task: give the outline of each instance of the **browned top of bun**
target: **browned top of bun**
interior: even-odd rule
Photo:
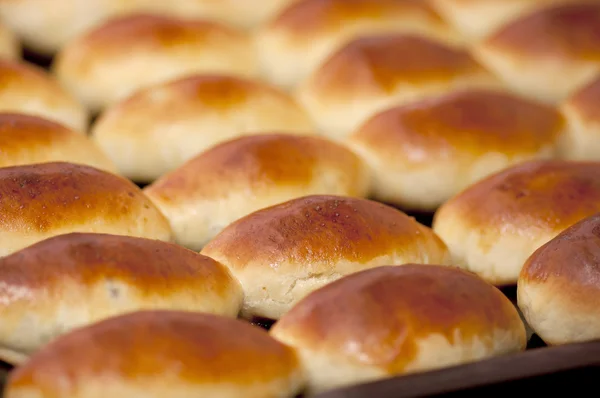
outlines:
[[[423,82],[430,83],[450,81],[469,74],[489,74],[486,70],[472,58],[468,51],[443,44],[421,36],[405,34],[389,34],[376,36],[364,37],[352,41],[332,55],[310,78],[310,85],[316,88],[325,96],[344,96],[353,91],[378,94],[392,92],[401,81],[416,86]]]
[[[432,335],[443,336],[451,345],[460,345],[475,339],[491,350],[495,343],[494,332],[502,330],[517,334],[522,332],[525,343],[523,325],[513,305],[500,291],[473,274],[457,268],[445,266],[408,264],[400,266],[384,266],[352,274],[330,284],[312,293],[301,301],[278,321],[270,331],[275,336],[285,336],[285,341],[318,352],[334,350],[360,364],[368,363],[377,365],[393,373],[399,373],[420,355],[420,342]]]
[[[249,384],[271,381],[274,376],[289,373],[297,366],[297,358],[292,350],[274,340],[263,330],[243,321],[199,313],[168,311],[146,311],[112,318],[78,330],[58,338],[34,355],[30,361],[13,372],[10,377],[8,389],[35,386],[49,396],[70,391],[63,386],[67,383],[74,389],[80,379],[104,379],[131,380],[153,378],[165,373],[175,373],[179,379],[193,383],[222,383]]]
[[[273,183],[279,186],[309,184],[316,174],[329,166],[336,167],[344,166],[350,175],[360,174],[363,166],[359,157],[344,147],[334,142],[318,137],[271,133],[267,134],[241,137],[218,145],[196,157],[178,169],[153,183],[147,190],[159,196],[163,202],[178,201],[186,196],[186,192],[193,192],[194,197],[212,198],[230,195],[232,187],[241,185],[259,188],[266,183]]]
[[[527,261],[520,274],[520,281],[543,283],[550,279],[559,280],[563,283],[589,291],[595,291],[600,295],[600,214],[595,214],[575,224],[564,231],[536,251]]]
[[[440,247],[446,246],[428,229],[400,211],[386,205],[365,199],[325,195],[313,195],[296,199],[255,212],[231,224],[204,247],[202,253],[207,255],[224,253],[230,257],[231,266],[244,268],[251,263],[276,265],[293,260],[316,268],[337,261],[363,263],[385,254],[414,250],[413,244],[420,244],[425,239],[431,239]]]
[[[5,231],[29,233],[45,232],[74,224],[86,223],[92,213],[96,219],[100,217],[107,223],[123,218],[134,207],[138,207],[141,203],[146,209],[155,208],[134,183],[121,177],[87,166],[61,162],[39,164],[0,168],[0,228]]]
[[[40,289],[51,295],[56,288],[60,294],[62,282],[70,280],[80,285],[92,286],[108,279],[134,285],[151,296],[164,292],[171,293],[189,285],[191,280],[195,279],[204,284],[211,283],[210,290],[224,296],[228,294],[232,277],[224,266],[209,258],[177,245],[161,241],[134,237],[89,233],[70,233],[47,239],[0,259],[1,277],[2,283],[21,289],[33,290]],[[12,301],[18,301],[22,297],[3,294],[2,306],[10,305]]]
[[[344,21],[351,21],[357,19],[376,19],[387,15],[400,14],[416,15],[442,27],[446,25],[444,21],[433,9],[428,3],[419,0],[300,0],[287,7],[275,18],[269,24],[271,29],[282,29],[294,34],[294,40],[309,40],[323,33],[336,30],[339,24]]]
[[[551,161],[533,161],[521,164],[495,174],[475,184],[444,204],[438,212],[460,214],[461,219],[473,226],[480,227],[483,235],[489,234],[490,241],[497,239],[497,233],[536,233],[533,231],[559,231],[600,210],[600,162],[574,162],[553,160]]]
[[[56,122],[30,115],[15,113],[4,113],[0,112],[0,147],[3,152],[9,152],[20,150],[24,148],[42,147],[59,142],[73,139],[74,131]],[[80,139],[85,140],[82,134]],[[3,160],[0,160],[1,165]]]
[[[565,103],[567,107],[575,111],[582,118],[589,121],[600,121],[600,78],[594,80],[573,94]]]
[[[416,163],[429,162],[440,158],[440,154],[449,155],[456,151],[462,153],[467,152],[478,155],[496,151],[507,154],[517,154],[537,152],[540,148],[552,145],[566,123],[560,113],[551,107],[503,92],[475,89],[470,89],[386,110],[374,116],[359,129],[352,138],[391,157],[397,157],[401,152],[407,162]]]
[[[566,4],[542,9],[508,24],[492,35],[486,41],[486,46],[495,48],[506,52],[546,58],[560,58],[590,60],[600,60],[600,2],[583,2],[582,3]]]

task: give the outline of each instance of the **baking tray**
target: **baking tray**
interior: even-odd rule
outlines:
[[[574,387],[581,389],[589,385],[591,389],[596,386],[600,377],[600,340],[586,343],[566,345],[557,347],[547,347],[537,335],[533,334],[525,352],[498,357],[469,364],[409,375],[395,377],[374,382],[347,387],[319,394],[314,398],[387,398],[440,397],[477,397],[502,396],[513,393],[526,393],[525,387],[537,393],[557,393],[556,388],[565,387],[572,391]],[[25,49],[23,59],[47,70],[51,64],[51,58],[39,56]],[[0,361],[0,398],[3,397],[4,384],[12,366]],[[408,213],[424,225],[431,226],[433,218],[432,213]],[[516,288],[511,286],[500,289],[516,306]],[[273,321],[257,319],[252,322],[268,330]]]

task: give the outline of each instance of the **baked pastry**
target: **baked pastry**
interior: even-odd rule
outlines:
[[[547,344],[558,345],[600,339],[600,320],[597,314],[597,305],[600,300],[600,214],[596,214],[570,227],[536,251],[526,262],[520,274],[518,282],[518,304],[527,321],[536,332]]]
[[[154,397],[187,398],[193,396],[223,398],[293,398],[302,388],[305,382],[298,358],[294,351],[269,336],[264,330],[239,320],[212,315],[173,311],[146,311],[115,317],[78,330],[58,338],[38,352],[25,364],[10,374],[5,393],[6,398],[37,398],[55,396],[75,398],[110,397]]]
[[[581,2],[581,0],[468,0],[429,0],[442,15],[446,19],[468,40],[474,42],[484,39],[505,25],[519,18],[543,9],[559,4]]]
[[[248,29],[255,28],[263,24],[287,6],[298,0],[254,0],[250,1],[228,0],[209,1],[203,0],[173,0],[167,1],[145,0],[136,0],[139,8],[149,11],[187,17],[192,17],[209,19],[241,28]]]
[[[461,89],[473,87],[499,87],[500,83],[493,75],[476,62],[466,50],[444,44],[418,35],[400,34],[388,34],[359,38],[350,42],[332,55],[298,87],[297,96],[322,132],[332,138],[343,139],[372,115],[392,105],[399,105]]]
[[[93,232],[135,236],[168,241],[172,239],[170,225],[163,215],[135,184],[119,176],[87,166],[63,162],[38,164],[0,168],[0,243],[0,258],[30,245],[50,237],[71,232]]]
[[[453,263],[476,273],[495,285],[511,285],[516,283],[523,264],[534,251],[573,224],[600,211],[600,163],[548,160],[527,162],[497,173],[473,185],[441,206],[434,217],[433,230],[447,243],[453,258]]]
[[[52,69],[62,83],[93,111],[98,111],[144,87],[199,72],[221,73],[244,76],[256,76],[260,72],[250,36],[241,31],[213,22],[147,14],[134,14],[112,19],[70,42],[58,53]]]
[[[14,32],[10,29],[4,23],[0,23],[0,58],[14,60],[21,58],[21,46]],[[2,6],[0,2],[0,9]]]
[[[432,8],[426,1],[417,0],[300,0],[284,10],[260,29],[256,36],[257,48],[266,78],[276,84],[289,89],[301,82],[325,60],[329,55],[352,39],[373,34],[381,34],[385,32],[410,32],[451,42],[460,42],[461,38],[448,25]]]
[[[568,128],[562,137],[561,142],[561,155],[567,159],[576,160],[587,160],[596,161],[600,160],[600,114],[598,111],[600,108],[600,76],[577,91],[564,102],[561,107],[568,123]]]
[[[375,199],[411,210],[432,211],[460,191],[490,174],[526,160],[553,157],[556,152],[556,144],[565,127],[564,117],[554,108],[507,93],[493,90],[472,89],[452,93],[385,110],[371,118],[350,137],[350,143],[357,153],[362,154],[371,167],[373,179],[372,194]]]
[[[315,194],[327,194],[349,196],[366,196],[369,188],[369,176],[366,168],[359,157],[343,146],[320,137],[283,134],[264,134],[234,139],[209,149],[144,189],[145,193],[168,218],[175,234],[176,242],[193,250],[199,250],[220,231],[232,222],[257,210],[303,196]]]
[[[0,259],[0,286],[0,303],[4,319],[0,327],[0,358],[3,349],[29,356],[53,339],[71,330],[109,317],[144,309],[162,309],[196,311],[232,317],[236,317],[241,307],[243,293],[239,283],[224,266],[211,259],[171,243],[141,238],[102,234],[71,233],[50,238]]]
[[[525,327],[515,307],[499,290],[472,274],[456,268],[444,266],[407,264],[402,266],[384,266],[349,275],[312,293],[289,311],[271,329],[271,335],[297,350],[307,372],[309,392],[318,392],[342,386],[403,374],[450,366],[523,350],[526,345]]]
[[[573,92],[594,78],[600,71],[600,1],[583,2],[568,4],[546,8],[518,19],[506,25],[490,36],[475,48],[475,54],[480,61],[496,74],[512,89],[519,93],[550,103],[560,102]]]
[[[30,164],[60,161],[87,165],[107,171],[116,173],[116,167],[112,162],[90,139],[80,132],[75,131],[55,122],[35,116],[16,113],[0,113],[0,149],[2,156],[0,156],[0,167],[18,166]]]
[[[97,121],[92,129],[92,137],[117,165],[122,174],[138,182],[150,182],[181,165],[196,155],[214,145],[238,136],[272,131],[306,133],[314,131],[313,125],[306,113],[290,96],[263,83],[224,75],[194,75],[141,90],[127,99],[108,109]]]
[[[88,122],[88,115],[85,107],[81,104],[53,78],[42,69],[31,64],[4,59],[0,59],[0,112],[12,112],[29,114],[55,121],[82,132],[86,131]]]
[[[257,211],[231,224],[205,246],[202,253],[226,265],[242,284],[245,294],[242,316],[277,319],[298,301],[309,293],[345,275],[361,270],[388,264],[401,264],[413,262],[448,264],[449,258],[446,246],[431,230],[398,210],[370,200],[330,195],[312,195],[293,200]]]

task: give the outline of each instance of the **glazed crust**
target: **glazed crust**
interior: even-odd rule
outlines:
[[[4,243],[0,249],[0,254],[6,255],[43,239],[68,232],[103,232],[167,240],[171,240],[171,231],[167,220],[138,187],[124,178],[87,166],[61,162],[0,168],[0,198],[2,196],[0,216],[1,236]]]
[[[367,171],[359,157],[344,147],[321,137],[271,133],[238,138],[213,147],[147,187],[144,191],[169,219],[175,231],[177,242],[198,251],[217,233],[228,224],[254,211],[308,194],[332,194],[348,196],[366,196],[369,182]],[[218,211],[225,208],[225,213]]]
[[[154,397],[165,396],[179,398],[197,395],[232,398],[245,396],[270,398],[292,396],[300,390],[303,381],[298,360],[293,350],[271,338],[265,331],[242,321],[212,315],[171,311],[149,311],[120,316],[77,330],[54,341],[39,352],[26,364],[11,373],[6,392],[7,398],[26,397],[62,397],[83,398],[94,395],[92,389],[101,387],[103,392],[110,392],[119,396],[141,397],[151,390]]]
[[[500,291],[472,274],[456,268],[447,266],[407,264],[400,266],[384,266],[349,275],[310,294],[287,313],[273,327],[270,333],[278,339],[302,352],[308,368],[320,365],[316,361],[311,363],[309,352],[331,357],[330,363],[340,362],[367,369],[375,368],[381,371],[382,377],[480,359],[490,356],[522,350],[527,345],[524,326],[514,306]],[[432,337],[441,337],[454,351],[448,364],[444,362],[446,347]],[[327,372],[336,373],[331,369],[319,368],[324,373],[320,381],[324,379]],[[501,335],[506,340],[498,340]]]
[[[0,167],[5,167],[57,161],[63,161],[87,165],[111,172],[116,172],[116,167],[100,149],[84,135],[52,121],[29,115],[13,113],[0,113],[0,148],[2,148],[2,156],[0,160]]]
[[[401,212],[385,205],[364,199],[324,195],[313,195],[293,200],[255,212],[231,224],[204,247],[202,253],[226,265],[240,281],[246,292],[245,314],[276,318],[296,301],[311,291],[346,274],[388,263],[397,264],[416,262],[446,263],[448,259],[445,245],[432,231]]]
[[[289,95],[273,87],[259,82],[226,75],[212,75],[206,74],[186,77],[140,91],[106,111],[98,120],[92,130],[93,139],[108,153],[119,167],[122,174],[137,181],[149,182],[176,168],[203,151],[221,142],[244,135],[275,131],[309,134],[314,130],[313,125],[306,113]]]
[[[169,309],[190,310],[234,317],[239,313],[242,301],[241,287],[225,267],[211,259],[171,243],[154,240],[115,235],[71,233],[47,239],[0,259],[0,266],[3,271],[0,277],[0,301],[4,318],[0,331],[0,345],[28,355],[52,339],[74,328],[123,313],[143,309]],[[62,313],[68,306],[68,314]]]

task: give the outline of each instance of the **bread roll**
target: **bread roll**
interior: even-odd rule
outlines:
[[[0,156],[0,168],[5,167],[59,161],[83,164],[111,172],[116,172],[116,167],[102,151],[87,137],[58,123],[34,116],[14,113],[0,113],[0,149],[2,156]]]
[[[431,40],[422,36],[403,34],[389,34],[361,38],[354,40],[333,54],[305,81],[299,86],[297,94],[300,101],[306,108],[323,133],[333,138],[342,139],[346,137],[369,117],[393,104],[398,105],[468,87],[499,87],[497,79],[474,60],[467,51]]]
[[[0,346],[28,356],[54,338],[75,328],[117,315],[144,309],[167,309],[196,311],[236,317],[241,307],[243,294],[239,283],[224,266],[211,259],[171,243],[147,239],[113,235],[72,233],[47,239],[6,257],[0,259],[0,285],[4,287],[0,293],[0,305],[4,320],[0,325]]]
[[[277,322],[271,330],[271,335],[297,350],[307,371],[309,391],[314,393],[334,388],[402,374],[450,366],[523,350],[526,345],[525,328],[515,307],[501,292],[474,275],[453,267],[408,264],[403,266],[385,266],[356,273],[341,279],[312,293],[294,307]]]
[[[15,60],[21,58],[21,46],[16,36],[12,30],[8,28],[6,24],[2,22],[0,25],[0,58]],[[0,2],[0,10],[2,6]],[[1,16],[1,10],[0,13]]]
[[[413,262],[446,264],[449,260],[447,248],[432,231],[396,209],[365,199],[326,195],[312,195],[293,200],[257,211],[231,224],[205,246],[202,253],[226,265],[242,284],[245,294],[242,316],[277,319],[298,301],[309,293],[343,276],[360,270],[388,264],[401,264]]]
[[[53,78],[40,68],[31,64],[4,59],[0,59],[0,112],[14,112],[34,115],[58,122],[77,131],[83,132],[87,129],[88,117],[85,107],[81,104],[64,88]]]
[[[54,236],[71,232],[92,232],[134,236],[164,240],[171,240],[171,231],[167,220],[138,187],[124,178],[87,166],[61,162],[0,168],[0,246],[0,257],[5,256],[39,241]]]
[[[267,79],[283,87],[292,88],[302,81],[324,61],[329,55],[352,39],[357,37],[388,32],[410,32],[447,41],[459,42],[458,36],[425,1],[416,0],[301,0],[286,9],[259,30],[256,37],[259,54]]]
[[[475,54],[481,62],[494,72],[511,88],[517,92],[550,103],[555,103],[563,100],[574,91],[594,78],[600,71],[600,2],[594,1],[551,7],[525,16],[505,26],[482,42],[475,50]]]
[[[568,123],[568,128],[562,137],[561,144],[561,153],[563,157],[573,160],[581,160],[600,161],[600,114],[598,111],[600,108],[600,76],[576,92],[563,103],[561,108],[565,116]]]
[[[600,318],[598,314],[598,304],[600,297],[600,214],[596,214],[570,227],[536,251],[526,262],[520,274],[518,282],[518,303],[527,321],[540,337],[548,344],[554,345],[583,342],[600,338]]]
[[[360,158],[344,147],[323,138],[282,134],[264,134],[235,139],[209,149],[174,171],[166,175],[144,190],[147,195],[168,218],[174,231],[176,242],[194,250],[199,250],[220,231],[232,222],[257,210],[306,195],[317,194],[327,194],[349,196],[366,196],[369,188],[369,176]]]
[[[196,75],[158,85],[142,90],[107,110],[97,121],[92,130],[92,137],[117,165],[123,175],[140,182],[150,182],[164,174],[175,169],[196,155],[216,144],[239,136],[268,131],[307,133],[314,131],[313,124],[305,112],[290,96],[262,83],[223,75]]]
[[[303,388],[304,380],[297,356],[292,349],[271,338],[264,330],[239,320],[211,315],[172,311],[147,311],[115,317],[75,331],[57,339],[37,353],[27,363],[10,374],[5,394],[6,398],[35,398],[58,397],[81,398],[113,397],[184,398],[194,397],[229,398],[292,398]]]
[[[383,111],[370,119],[350,137],[351,144],[370,164],[373,177],[373,195],[376,199],[405,208],[422,211],[432,211],[463,189],[490,174],[529,159],[548,158],[555,155],[557,141],[565,126],[564,118],[553,108],[509,94],[497,91],[475,89],[456,92]]]
[[[503,26],[519,18],[532,13],[558,4],[580,2],[583,0],[466,0],[431,0],[432,3],[441,14],[458,30],[462,33],[467,40],[475,42],[487,37]]]
[[[600,163],[584,162],[555,161],[531,161],[497,173],[473,185],[441,206],[435,216],[433,228],[448,246],[453,257],[453,263],[476,273],[495,285],[507,285],[516,283],[523,264],[534,251],[570,226],[588,216],[600,211]]]
[[[250,1],[242,0],[219,0],[215,1],[205,0],[172,0],[168,1],[146,0],[136,0],[142,9],[157,12],[165,13],[178,16],[204,18],[224,23],[244,29],[255,28],[266,22],[288,5],[298,0],[254,0]]]
[[[214,72],[245,76],[254,76],[258,74],[258,62],[249,36],[243,32],[213,22],[147,14],[136,14],[113,19],[70,42],[58,53],[53,69],[59,79],[93,111],[98,111],[141,88],[196,72]]]

